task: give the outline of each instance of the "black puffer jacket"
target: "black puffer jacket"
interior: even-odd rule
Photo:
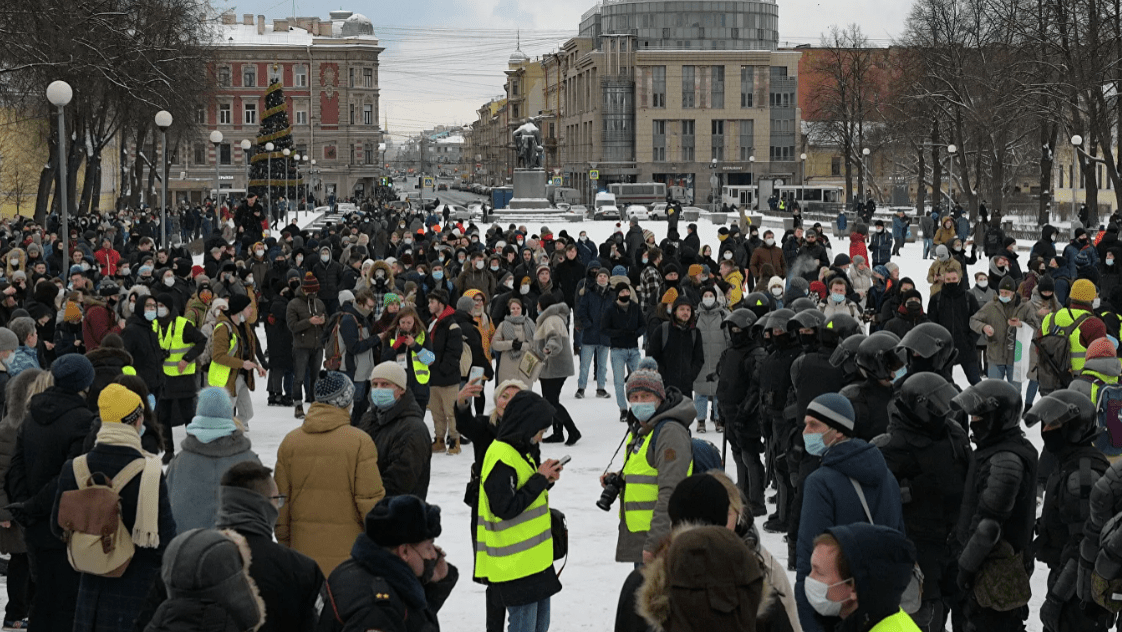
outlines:
[[[126,326],[121,334],[125,349],[133,357],[133,366],[136,370],[137,375],[143,379],[150,392],[159,397],[164,380],[163,361],[167,354],[160,348],[158,337],[152,327],[152,323],[144,318],[142,314],[134,314],[126,321]]]
[[[434,362],[430,367],[431,372],[429,385],[435,387],[458,385],[461,378],[459,364],[464,342],[459,326],[453,316],[454,312],[451,308],[446,308],[440,319],[431,330],[429,337],[431,341],[431,347],[436,357]]]
[[[95,373],[94,381],[88,390],[88,394],[86,399],[87,405],[91,410],[96,410],[98,398],[102,390],[123,373],[124,366],[133,366],[133,357],[126,350],[102,346],[85,354],[93,365]]]
[[[214,602],[182,598],[165,601],[159,608],[146,628],[144,632],[243,632],[225,608]]]
[[[973,294],[965,291],[960,283],[946,286],[930,298],[927,313],[930,321],[941,325],[950,332],[960,359],[972,357],[976,336],[969,326],[970,317],[980,308]]]
[[[424,421],[425,411],[420,408],[411,390],[407,389],[392,407],[383,412],[372,406],[362,417],[359,427],[371,436],[377,448],[378,466],[386,496],[411,494],[423,499],[427,497],[430,475],[432,437]]]
[[[686,397],[692,397],[692,388],[704,364],[704,348],[701,332],[697,330],[692,319],[689,323],[668,322],[655,327],[648,341],[647,355],[655,359],[658,363],[659,371],[667,387],[677,387]],[[683,299],[679,299],[674,306],[675,311]]]

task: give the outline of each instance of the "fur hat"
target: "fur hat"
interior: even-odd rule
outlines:
[[[415,544],[439,537],[441,530],[440,508],[412,495],[398,495],[384,498],[376,504],[366,516],[364,522],[366,536],[379,546],[391,548],[404,544]]]

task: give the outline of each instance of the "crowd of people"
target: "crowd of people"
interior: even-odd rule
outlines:
[[[1122,464],[1122,432],[1119,345],[1118,216],[1098,232],[1076,227],[1065,245],[1048,225],[1026,256],[983,210],[973,227],[963,209],[911,217],[839,216],[832,229],[803,225],[800,211],[783,234],[755,225],[720,227],[716,249],[672,213],[661,238],[633,220],[597,243],[578,224],[563,230],[451,222],[440,207],[399,211],[376,203],[313,230],[280,223],[251,195],[232,211],[205,209],[221,229],[200,233],[201,262],[184,246],[160,247],[153,216],[122,213],[82,219],[63,244],[48,228],[21,217],[0,222],[4,267],[0,290],[0,551],[9,554],[4,629],[69,630],[437,630],[439,610],[460,578],[440,547],[441,509],[426,502],[430,486],[464,485],[471,518],[473,580],[486,585],[487,631],[544,632],[550,625],[550,598],[562,589],[553,565],[568,549],[563,516],[548,501],[566,463],[541,457],[540,443],[578,444],[583,434],[561,397],[615,399],[610,417],[627,425],[622,466],[601,476],[601,508],[620,507],[615,561],[634,567],[620,593],[615,630],[945,630],[1024,630],[1035,562],[1049,566],[1047,598],[1038,616],[1048,632],[1109,629],[1122,605]],[[251,444],[254,391],[299,420],[266,468]],[[932,260],[925,280],[900,275],[899,256],[913,230]],[[464,481],[431,480],[433,454],[459,455],[466,445]],[[727,477],[698,438],[712,429],[731,455]],[[787,552],[777,557],[763,546],[755,518],[765,531],[785,534]],[[1027,440],[1024,428],[1040,424],[1044,451]],[[1027,363],[1020,331],[1035,340]],[[175,446],[172,430],[185,426],[186,438]]]

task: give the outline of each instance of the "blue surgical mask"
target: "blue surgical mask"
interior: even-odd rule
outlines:
[[[903,366],[894,373],[893,377],[893,381],[898,380],[906,375],[908,371],[907,366]]]
[[[388,388],[372,388],[370,394],[370,398],[375,407],[383,411],[387,410],[393,406],[396,402],[393,390]]]
[[[998,296],[999,300],[1004,303],[1008,303],[1012,301],[1012,297],[1010,296]]]
[[[630,403],[630,411],[635,418],[641,422],[645,422],[653,416],[657,409],[657,404],[649,402]]]
[[[157,310],[144,310],[144,316],[148,321],[152,321],[156,319],[157,315]]]
[[[439,271],[434,271],[433,270],[432,275],[435,280],[442,280],[444,275],[442,271],[437,270]]]
[[[839,294],[831,294],[830,297],[833,302],[837,303],[841,303],[845,301],[845,295]]]
[[[156,410],[157,401],[155,397],[151,392],[147,396],[147,400],[150,408],[153,412]]]
[[[813,456],[821,456],[827,449],[823,439],[824,433],[811,433],[802,435],[806,451]]]

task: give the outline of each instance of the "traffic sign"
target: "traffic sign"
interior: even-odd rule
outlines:
[[[599,171],[595,169],[589,171],[589,179],[592,180],[598,180],[599,178]]]
[[[434,188],[434,179],[431,177],[423,177],[423,187],[428,188]]]
[[[554,186],[562,186],[564,180],[560,177],[552,177],[551,180],[550,184]]]

